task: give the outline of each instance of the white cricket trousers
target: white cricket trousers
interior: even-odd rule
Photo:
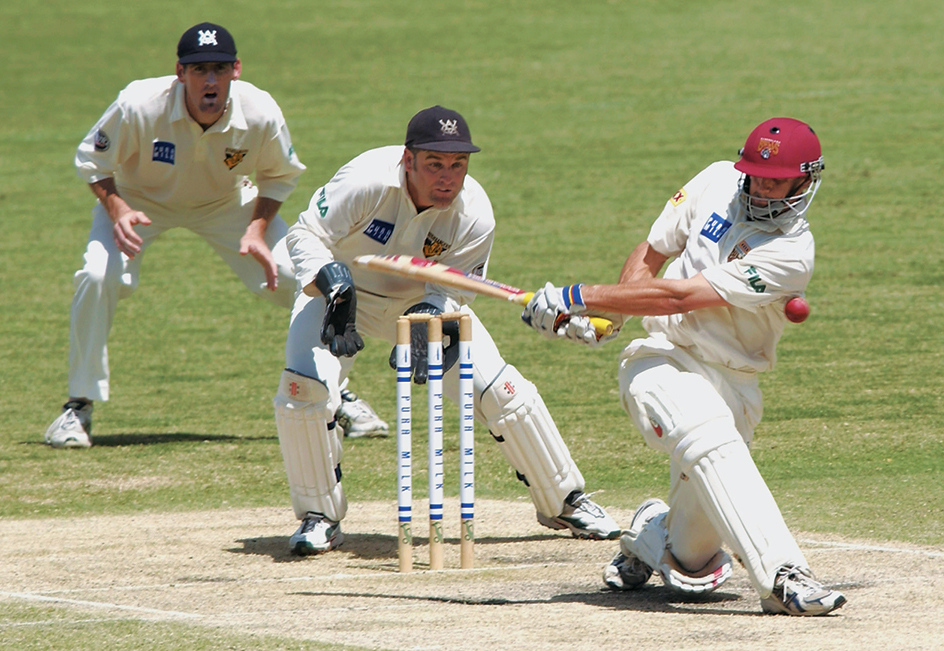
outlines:
[[[286,224],[278,215],[272,219],[265,234],[266,242],[272,250],[278,269],[278,289],[274,292],[267,291],[264,268],[250,255],[239,255],[240,240],[251,219],[257,188],[244,186],[237,201],[210,214],[184,217],[147,212],[152,224],[148,226],[136,225],[135,230],[143,240],[140,251],[133,260],[120,252],[113,238],[113,223],[102,206],[98,202],[92,210],[93,220],[82,268],[74,276],[75,291],[71,307],[69,377],[69,397],[96,400],[109,400],[109,375],[107,342],[118,301],[131,295],[138,285],[140,268],[147,249],[163,232],[178,227],[187,228],[204,239],[230,267],[251,291],[277,305],[291,307],[296,287],[294,268],[285,244]]]

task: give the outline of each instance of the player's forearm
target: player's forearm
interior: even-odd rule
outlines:
[[[636,316],[673,314],[682,311],[684,296],[661,283],[635,281],[637,282],[625,282],[618,285],[586,285],[581,288],[583,302],[589,311],[607,311]]]
[[[725,305],[726,303],[702,276],[700,275],[690,279],[680,280],[653,279],[632,281],[617,285],[586,285],[581,288],[583,302],[589,311],[606,311],[635,316],[658,316],[688,312],[697,309]]]
[[[283,202],[271,198],[259,196],[256,200],[254,207],[252,218],[252,223],[260,222],[266,226],[277,214]]]
[[[90,189],[95,196],[104,208],[112,221],[117,222],[121,215],[131,209],[130,207],[119,194],[114,179],[110,177],[89,184]]]

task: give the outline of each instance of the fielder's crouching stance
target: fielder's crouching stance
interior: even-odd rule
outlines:
[[[509,462],[527,485],[541,524],[556,529],[568,529],[577,537],[605,539],[619,537],[619,525],[584,493],[584,480],[535,386],[504,360],[485,328],[465,303],[472,298],[452,289],[419,283],[356,267],[349,266],[357,255],[394,253],[431,259],[484,276],[494,234],[494,220],[487,194],[467,173],[470,153],[480,150],[473,145],[465,121],[458,113],[436,106],[416,114],[408,125],[406,145],[374,149],[355,158],[314,194],[309,207],[289,230],[287,241],[301,291],[296,296],[286,346],[286,364],[274,402],[277,427],[295,514],[303,523],[289,541],[292,552],[302,555],[331,550],[343,542],[340,525],[347,511],[340,466],[342,450],[332,417],[340,401],[339,382],[346,378],[363,343],[359,331],[395,344],[397,316],[407,313],[437,313],[460,310],[472,317],[475,406],[476,419],[488,427]],[[447,321],[442,324],[447,343],[444,355],[444,394],[454,401],[458,400],[458,324]],[[413,380],[424,384],[427,376],[425,324],[417,324],[411,329]]]
[[[634,341],[622,352],[619,379],[623,406],[650,446],[670,456],[671,484],[667,503],[655,498],[642,503],[620,540],[620,551],[604,571],[604,584],[615,590],[640,588],[655,571],[670,589],[691,594],[715,591],[731,574],[731,560],[721,546],[731,549],[747,570],[765,612],[820,616],[843,606],[846,597],[816,581],[748,450],[763,409],[757,374],[774,366],[775,348],[785,326],[784,304],[804,291],[813,271],[814,245],[805,214],[820,184],[823,162],[819,140],[809,125],[787,118],[774,118],[759,125],[749,136],[737,163],[719,162],[708,167],[674,195],[652,227],[647,240],[636,247],[623,266],[618,285],[547,287],[536,293],[521,317],[547,336],[595,343],[586,314],[604,312],[642,316],[649,338]],[[555,330],[556,319],[571,314],[568,324]],[[661,279],[657,277],[668,258],[675,258]]]

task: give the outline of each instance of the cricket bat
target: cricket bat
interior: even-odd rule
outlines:
[[[535,293],[530,292],[492,280],[465,273],[461,270],[441,263],[421,258],[402,255],[363,255],[354,258],[354,264],[382,272],[472,292],[478,294],[488,296],[523,306],[527,304]],[[591,322],[599,338],[613,333],[614,326],[610,320],[599,317],[590,317]]]

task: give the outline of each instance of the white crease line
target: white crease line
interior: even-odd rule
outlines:
[[[830,547],[843,550],[870,551],[888,553],[896,553],[917,555],[937,558],[944,557],[944,552],[938,552],[926,550],[918,550],[876,546],[811,540],[801,540],[800,542],[804,544],[825,547]]]
[[[66,599],[33,594],[23,593],[0,592],[0,596],[2,596],[30,601],[35,601],[61,603],[106,609],[111,610],[120,610],[168,616],[196,619],[203,618],[200,614],[175,611],[171,611],[107,603],[81,600]]]
[[[64,620],[38,620],[27,622],[14,622],[16,623],[6,622],[0,623],[0,629],[8,629],[30,627],[42,627],[63,625]],[[110,623],[128,621],[135,622],[142,621],[138,619],[118,618],[95,618],[91,619],[71,619],[66,622],[70,625],[83,624],[87,624]]]

